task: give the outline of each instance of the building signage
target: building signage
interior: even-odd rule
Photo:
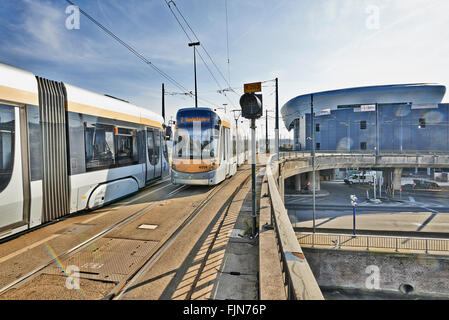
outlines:
[[[436,109],[438,108],[438,104],[412,104],[411,110],[412,109]]]
[[[374,104],[370,105],[361,105],[360,110],[360,112],[369,112],[376,111],[376,105]]]
[[[321,116],[330,115],[331,113],[331,109],[325,109],[323,110],[322,110],[316,113],[317,118],[318,117]]]
[[[258,82],[254,83],[244,84],[244,93],[252,93],[261,92],[262,90],[262,84],[261,82]]]

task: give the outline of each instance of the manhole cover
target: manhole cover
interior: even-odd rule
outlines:
[[[154,230],[155,229],[159,226],[157,225],[147,224],[143,224],[139,226],[138,229]]]

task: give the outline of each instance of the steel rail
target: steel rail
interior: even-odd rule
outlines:
[[[167,235],[147,257],[130,273],[128,277],[119,283],[109,294],[104,297],[104,300],[119,300],[130,287],[157,259],[168,247],[176,238],[179,234],[204,208],[215,196],[231,182],[229,178],[225,183],[214,187],[207,197],[203,199],[199,206],[197,207]],[[237,172],[236,176],[241,174],[250,169],[245,169]],[[244,184],[247,178],[242,184]]]
[[[101,237],[118,228],[136,219],[149,211],[156,206],[160,204],[162,200],[159,200],[148,205],[143,208],[136,211],[132,214],[123,219],[111,226],[100,232],[96,234],[90,238],[59,255],[56,258],[60,260],[69,258],[89,245],[94,241]],[[31,280],[42,272],[46,268],[50,266],[56,262],[54,258],[49,261],[36,268],[18,279],[5,286],[0,289],[0,295],[2,295],[6,292],[11,288],[17,285],[22,285],[27,282]],[[169,196],[181,191],[187,187],[185,186],[181,186],[170,193],[166,196]],[[169,185],[153,190],[146,194],[147,195],[151,194],[155,192],[163,189]],[[139,197],[129,202],[125,203],[128,204],[134,202],[141,198]]]

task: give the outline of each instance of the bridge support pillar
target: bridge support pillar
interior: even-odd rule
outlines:
[[[316,170],[318,171],[315,171],[315,191],[320,191],[320,171]],[[312,184],[313,178],[313,172],[308,172],[307,175],[307,183],[308,185],[310,181],[310,184],[309,191],[312,191],[313,183]]]
[[[299,191],[298,192],[302,190],[303,183],[302,182],[303,179],[302,178],[303,175],[302,174],[298,174],[294,177],[295,191]]]
[[[395,192],[399,192],[401,188],[402,184],[401,182],[402,178],[402,176],[403,168],[396,168],[394,169],[393,178],[393,188]]]

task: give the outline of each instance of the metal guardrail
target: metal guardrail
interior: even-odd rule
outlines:
[[[449,155],[449,151],[433,150],[402,150],[404,151],[396,150],[382,150],[377,155],[382,156],[428,156]],[[328,154],[343,155],[358,155],[377,156],[375,151],[367,151],[363,150],[347,151],[341,150],[343,151],[333,150],[315,150],[315,154],[323,154],[330,155]],[[281,155],[296,154],[310,155],[312,151],[303,150],[301,151],[284,151],[280,152]]]
[[[307,233],[301,232],[297,237],[299,243],[303,245],[320,246],[330,246],[335,249],[350,248],[363,248],[367,250],[374,249],[385,249],[394,250],[395,252],[414,251],[420,251],[429,254],[429,252],[442,252],[449,253],[449,239],[437,239],[429,238],[407,237],[382,236],[362,235],[358,235],[356,236],[344,234],[339,234]]]
[[[266,172],[268,183],[268,193],[271,204],[272,223],[275,230],[279,250],[285,278],[285,284],[287,288],[287,299],[292,300],[324,300],[323,296],[316,280],[307,262],[297,239],[278,189],[277,180],[275,176],[278,172],[278,162],[273,160],[274,156],[271,156],[266,167]]]

